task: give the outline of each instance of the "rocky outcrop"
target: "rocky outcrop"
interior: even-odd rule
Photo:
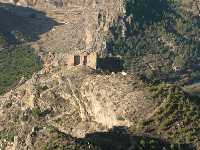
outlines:
[[[22,132],[23,130],[27,132],[35,126],[35,122],[33,118],[39,111],[40,119],[40,125],[50,125],[67,134],[70,134],[76,137],[84,137],[86,133],[89,133],[97,131],[105,131],[115,126],[128,126],[132,125],[136,122],[148,117],[157,105],[152,103],[152,99],[148,93],[148,88],[144,90],[142,87],[145,85],[130,75],[122,75],[121,73],[109,75],[105,75],[95,74],[91,69],[86,68],[73,67],[69,69],[64,68],[57,70],[55,70],[48,74],[44,74],[43,70],[33,76],[33,78],[0,98],[0,102],[1,110],[3,110],[0,115],[1,131],[6,130],[11,127],[11,122],[6,119],[12,120],[15,119],[13,112],[17,115],[21,116],[16,121],[17,128],[14,127],[15,132],[24,136]],[[28,125],[23,125],[28,123]]]
[[[38,36],[32,40],[29,41],[30,45],[37,50],[43,61],[45,65],[49,66],[57,66],[66,65],[66,61],[69,56],[79,55],[85,52],[89,53],[94,52],[101,53],[106,47],[106,38],[109,28],[118,17],[124,15],[124,0],[82,0],[72,0],[74,1],[66,0],[53,0],[49,1],[39,0],[20,0],[16,3],[17,7],[12,6],[6,9],[7,14],[14,14],[12,18],[20,18],[20,20],[25,20],[16,25],[16,29],[13,27],[17,32],[17,29],[28,35],[28,39],[30,39],[29,35]],[[4,0],[0,0],[0,2],[8,2]],[[10,22],[8,22],[6,26],[10,26]],[[53,54],[55,57],[48,57]]]
[[[35,48],[45,51],[59,53],[76,53],[82,51],[101,51],[104,47],[104,40],[110,25],[118,16],[123,16],[123,12],[124,4],[123,0],[100,0],[102,1],[96,0],[72,0],[74,1],[66,0],[53,0],[49,1],[39,0],[17,0],[16,5],[33,8],[33,9],[45,12],[48,17],[53,19],[61,25],[56,26],[51,30],[41,35],[41,38],[33,44]],[[29,16],[25,11],[13,8],[12,12],[17,13],[15,14]],[[35,20],[42,19],[42,18],[36,16]],[[0,0],[1,3],[5,0]]]
[[[200,13],[200,1],[198,0],[182,0],[180,1],[181,7],[182,8],[187,11],[193,13],[195,15],[199,15]]]
[[[60,61],[65,59],[65,55],[82,51],[93,51],[100,52],[104,47],[104,40],[110,25],[117,18],[123,15],[123,0],[94,0],[96,1],[88,0],[77,1],[73,0],[66,0],[60,1],[56,0],[46,1],[43,0],[33,1],[20,0],[15,3],[24,7],[30,7],[39,11],[45,12],[47,16],[60,24],[45,33],[42,33],[37,41],[31,43],[33,47],[37,47],[39,52],[43,54],[47,61],[45,63],[46,68],[37,73],[35,73],[31,79],[25,82],[19,83],[17,87],[4,95],[0,97],[0,132],[9,136],[0,140],[3,146],[0,145],[0,149],[5,147],[9,148],[13,147],[16,149],[34,149],[32,145],[41,141],[36,141],[36,137],[41,133],[46,131],[44,128],[48,126],[55,128],[61,132],[72,135],[76,137],[83,137],[88,133],[99,131],[105,131],[115,126],[124,126],[128,127],[141,120],[149,117],[156,106],[156,102],[152,103],[151,95],[145,85],[132,75],[124,73],[114,73],[110,75],[98,74],[92,70],[86,67],[68,67],[60,65]],[[33,11],[28,12],[24,9],[19,9],[16,7],[10,7],[9,11],[20,17],[24,17],[29,22],[37,21],[42,19],[39,14],[33,15]],[[17,137],[12,137],[12,135],[17,135]],[[39,28],[40,22],[37,22]]]

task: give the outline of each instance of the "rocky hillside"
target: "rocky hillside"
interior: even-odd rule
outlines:
[[[114,1],[115,0],[107,1],[89,1],[91,0],[83,1],[48,1],[38,0],[37,2],[31,1],[19,1],[15,4],[18,6],[11,5],[13,2],[7,3],[3,3],[1,8],[7,16],[11,16],[6,18],[7,20],[0,23],[3,27],[8,26],[8,31],[5,27],[4,33],[12,39],[13,39],[13,31],[15,34],[16,31],[25,36],[28,42],[38,53],[45,62],[49,53],[53,53],[56,59],[53,65],[61,65],[65,64],[66,55],[71,54],[76,54],[80,52],[87,51],[96,51],[98,52],[104,49],[106,45],[105,42],[105,38],[110,27],[114,20],[120,16],[123,16],[124,12],[124,3],[122,0]],[[17,19],[10,19],[15,17],[21,19],[20,24],[14,25]],[[0,2],[6,2],[2,0]],[[52,63],[46,62],[50,64]]]
[[[44,75],[43,70],[33,76],[32,79],[14,89],[0,98],[1,114],[0,120],[1,124],[1,139],[4,145],[11,144],[12,146],[13,139],[17,138],[20,141],[14,141],[18,143],[21,148],[27,146],[24,140],[24,138],[28,140],[35,140],[30,136],[32,128],[40,128],[44,126],[51,126],[64,133],[72,135],[75,137],[84,137],[88,133],[99,131],[106,131],[115,126],[124,126],[128,127],[139,121],[149,117],[153,114],[151,114],[160,101],[153,100],[149,91],[144,84],[130,75],[124,76],[120,73],[111,75],[97,74],[87,68],[74,68],[66,69],[62,68],[60,69],[52,70],[52,72]]]
[[[114,0],[108,1],[105,0],[101,1],[94,0],[78,1],[71,1],[63,0],[65,1],[57,0],[50,1],[36,0],[19,0],[15,5],[26,7],[30,7],[36,10],[46,13],[46,17],[50,18],[60,24],[56,25],[56,23],[51,30],[41,35],[40,39],[34,45],[37,49],[49,51],[54,52],[70,53],[75,51],[94,50],[98,51],[102,49],[102,43],[104,39],[105,34],[112,23],[114,19],[123,14],[123,6],[124,4],[122,0],[112,1]],[[44,19],[38,13],[32,12],[26,9],[19,9],[15,8],[10,8],[10,11],[17,15],[32,19],[42,26],[46,25],[50,25],[49,22],[38,22],[38,20],[42,21]]]
[[[199,15],[198,11],[199,1],[179,1],[161,0],[163,1],[156,0],[156,5],[151,0],[143,0],[141,1],[133,0],[131,1],[127,1],[126,8],[127,12],[125,17],[120,19],[110,28],[110,32],[107,41],[107,51],[108,55],[119,56],[124,60],[124,68],[131,72],[137,73],[143,79],[149,82],[166,82],[184,84],[190,84],[199,81],[200,69],[199,71],[200,62],[199,58],[200,54],[199,47],[200,49],[199,40],[200,35],[199,24]]]
[[[0,97],[0,149],[7,150],[13,149],[20,150],[28,149],[49,150],[54,149],[91,150],[147,150],[191,150],[198,149],[200,140],[199,129],[200,111],[199,97],[189,94],[178,86],[198,79],[199,67],[199,27],[198,4],[187,1],[153,0],[131,0],[125,1],[117,0],[53,0],[49,1],[37,0],[22,0],[12,1],[0,0],[0,17],[4,20],[0,22],[0,70],[0,87],[3,93]],[[102,52],[106,56],[116,56],[124,62],[124,69],[128,72],[104,72],[100,70],[93,70],[85,66],[67,67],[62,65],[63,55],[86,50]],[[40,59],[41,59],[51,67],[40,69]],[[51,59],[51,54],[54,54],[54,59],[47,62],[46,60]],[[38,54],[43,58],[38,58]]]

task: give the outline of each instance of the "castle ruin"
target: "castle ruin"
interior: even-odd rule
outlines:
[[[118,17],[124,14],[124,0],[47,0],[11,0],[12,2],[23,7],[30,7],[36,10],[40,11],[45,12],[46,16],[54,20],[59,23],[59,25],[55,25],[52,29],[45,33],[41,34],[39,39],[32,44],[35,49],[39,52],[52,53],[56,55],[59,63],[69,66],[84,65],[88,66],[96,70],[97,54],[101,52],[105,49],[104,41],[110,26]],[[36,22],[40,23],[39,20],[42,19],[38,14],[28,15],[29,16],[35,16],[35,18],[30,18],[32,22]],[[21,15],[26,13],[20,12],[21,13],[16,12]],[[5,0],[0,0],[0,2],[5,2]],[[37,29],[33,29],[36,30],[37,33]],[[48,24],[48,22],[45,23]]]

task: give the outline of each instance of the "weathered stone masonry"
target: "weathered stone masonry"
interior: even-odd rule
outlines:
[[[86,52],[82,53],[78,55],[68,55],[66,58],[66,65],[71,66],[84,65],[89,67],[93,69],[96,69],[97,55],[97,54],[98,53],[94,52],[89,53]]]
[[[44,67],[47,68],[62,66],[71,66],[84,65],[94,69],[96,69],[97,63],[97,53],[100,54],[106,47],[105,41],[109,28],[113,23],[119,16],[123,16],[124,12],[124,0],[48,0],[8,0],[0,0],[0,2],[13,3],[15,1],[15,4],[21,6],[26,7],[30,7],[34,9],[45,13],[47,17],[52,19],[60,25],[56,25],[50,30],[40,35],[40,38],[36,41],[31,43],[32,47],[36,49],[44,62]],[[22,8],[21,12],[13,7],[12,11],[18,15],[22,15],[26,14]],[[30,18],[34,21],[38,21],[42,18],[40,14],[36,14],[37,18]],[[45,24],[44,20],[42,25]],[[48,22],[46,22],[46,23],[48,27]]]

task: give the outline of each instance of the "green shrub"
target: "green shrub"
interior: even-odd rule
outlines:
[[[14,130],[12,129],[14,128],[8,128],[10,129],[0,131],[0,140],[4,140],[5,139],[8,141],[13,142],[14,141],[14,137],[16,134]]]
[[[0,68],[1,72],[0,73],[0,94],[2,94],[17,84],[18,81],[23,77],[26,79],[30,78],[34,72],[36,72],[40,70],[42,66],[40,61],[38,57],[33,49],[27,46],[23,46],[18,45],[20,46],[11,46],[10,48],[0,51]]]
[[[35,118],[39,118],[42,114],[41,110],[38,108],[33,108],[31,111],[33,117]]]
[[[199,59],[200,55],[200,45],[198,40],[200,35],[200,31],[199,26],[194,16],[190,13],[183,10],[178,7],[179,2],[170,0],[127,0],[127,17],[131,18],[131,22],[126,22],[126,37],[123,37],[122,33],[122,29],[121,21],[116,22],[111,28],[112,36],[108,37],[107,44],[108,42],[109,47],[108,49],[110,53],[115,56],[120,55],[125,63],[124,64],[125,69],[132,72],[136,73],[149,81],[153,82],[167,81],[171,81],[175,82],[181,79],[185,78],[185,76],[180,76],[180,72],[175,72],[172,66],[175,65],[180,68],[181,73],[185,75],[190,76],[190,69],[192,72],[196,72],[200,71],[198,66],[200,63]],[[200,76],[195,75],[192,73],[193,78],[186,78],[185,82],[187,82],[195,80],[200,79]]]

